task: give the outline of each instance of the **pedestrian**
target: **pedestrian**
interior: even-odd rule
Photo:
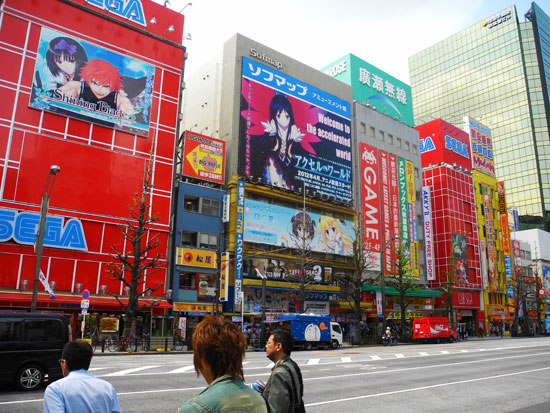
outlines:
[[[303,384],[302,375],[299,367],[290,357],[294,343],[294,339],[289,331],[281,330],[275,330],[270,336],[265,347],[266,349],[266,355],[271,361],[275,363],[270,377],[262,394],[274,413],[296,413],[305,412],[303,400]]]
[[[244,378],[242,363],[246,347],[246,339],[238,327],[233,323],[221,317],[215,316],[206,316],[197,326],[192,338],[192,345],[194,353],[193,360],[198,378],[201,374],[209,386],[198,395],[189,401],[179,409],[179,413],[196,412],[229,412],[233,411],[257,413],[268,413],[268,408],[266,402],[260,394],[243,383]]]
[[[88,372],[94,349],[85,341],[71,341],[64,346],[60,362],[64,378],[50,384],[46,389],[43,401],[44,413],[68,412],[79,413],[107,413],[122,412],[115,388],[109,382],[95,377]]]

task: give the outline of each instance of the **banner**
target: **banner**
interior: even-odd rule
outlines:
[[[481,264],[482,286],[483,289],[486,290],[488,285],[488,280],[487,261],[486,240],[484,239],[479,239],[480,257]]]
[[[489,288],[492,292],[498,290],[498,275],[496,267],[496,233],[494,227],[494,218],[491,195],[491,191],[488,185],[481,183],[480,186],[482,193],[482,198],[486,233],[487,255],[487,260],[488,264],[487,267]]]
[[[389,176],[389,168],[388,155],[386,152],[380,151],[380,172],[382,187],[382,192],[383,230],[384,237],[383,238],[384,242],[386,242],[392,238],[391,215],[390,209],[391,207],[390,191]],[[384,267],[386,273],[393,273],[392,251],[393,249],[391,244],[384,251]]]
[[[366,261],[366,266],[369,270],[376,271],[380,271],[381,236],[380,231],[380,200],[379,191],[380,187],[379,178],[378,149],[360,142],[361,164],[361,189],[362,211],[362,233],[363,250]]]
[[[511,257],[510,232],[509,231],[508,218],[505,194],[504,182],[501,181],[497,182],[497,187],[499,210],[501,222],[502,243],[505,267],[505,273],[507,297],[507,303],[509,307],[514,308],[515,305],[514,296],[513,265]]]
[[[418,237],[416,215],[416,197],[414,179],[414,164],[410,161],[407,160],[406,163],[407,197],[409,213],[409,221],[410,253],[410,263],[411,275],[417,279],[419,276]]]
[[[148,136],[155,69],[153,65],[112,51],[72,36],[42,26],[33,75],[29,106],[38,109],[98,124],[142,136]]]
[[[400,231],[399,210],[399,193],[398,182],[397,159],[395,155],[389,153],[389,176],[390,188],[391,210],[392,234],[392,238],[394,238],[392,252],[392,263],[397,259],[397,252],[401,244]]]
[[[350,103],[256,61],[243,57],[241,91],[241,113],[239,130],[240,154],[239,171],[247,180],[300,193],[305,190],[308,196],[326,200],[333,200],[346,204],[352,204],[352,159]]]
[[[546,290],[547,294],[550,294],[550,266],[542,266],[543,276],[543,281],[544,289]]]
[[[422,189],[423,197],[422,201],[423,207],[424,224],[425,246],[426,262],[427,280],[431,281],[435,280],[435,274],[433,252],[434,247],[433,242],[433,230],[431,216],[432,212],[431,203],[431,186],[424,186]]]
[[[260,278],[256,270],[270,279],[279,279],[298,280],[301,276],[301,265],[297,262],[282,260],[278,260],[270,258],[244,257],[243,270],[243,274],[252,277]],[[319,264],[308,264],[305,270],[308,280],[317,283],[332,283],[333,277],[333,268]]]
[[[468,116],[464,118],[465,120],[466,132],[470,134],[470,138],[472,157],[472,168],[478,170],[491,177],[495,177],[495,168],[493,154],[492,139],[491,130],[487,127]]]
[[[353,241],[355,237],[355,224],[352,222],[309,212],[305,212],[267,203],[246,199],[245,202],[246,220],[244,228],[244,241],[294,248],[305,248],[312,251],[349,256],[353,256]]]
[[[245,196],[245,186],[244,181],[238,179],[237,196],[236,225],[236,241],[235,264],[235,273],[234,296],[235,304],[241,304],[242,279],[243,253],[244,212]]]
[[[192,132],[186,130],[185,137],[182,174],[191,177],[219,183],[225,183],[224,167],[225,163],[225,142]]]
[[[401,230],[401,243],[409,247],[410,243],[409,220],[408,205],[407,179],[406,176],[406,161],[402,158],[398,158],[397,162],[398,164],[399,197],[399,214]]]
[[[464,286],[470,284],[470,282],[468,279],[468,260],[466,238],[464,235],[456,234],[451,234],[452,246],[452,252],[454,259],[454,263],[453,274],[457,279],[456,284]]]
[[[220,288],[219,301],[224,302],[228,301],[228,297],[229,295],[228,291],[229,277],[229,253],[223,252],[221,255],[220,281]]]

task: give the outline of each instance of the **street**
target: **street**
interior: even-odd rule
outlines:
[[[471,412],[484,410],[499,412],[550,412],[550,337],[511,339],[478,339],[455,343],[402,345],[390,347],[345,347],[337,350],[295,351],[292,356],[302,369],[305,391],[304,400],[308,412],[400,412],[411,411],[434,412]],[[175,354],[94,355],[90,372],[111,382],[117,388],[123,412],[175,412],[177,408],[204,389],[205,381],[195,375],[191,353]],[[18,412],[41,411],[44,390],[28,393],[2,389],[0,393],[0,412]],[[247,352],[244,369],[247,384],[260,379],[267,381],[272,363],[260,352]]]

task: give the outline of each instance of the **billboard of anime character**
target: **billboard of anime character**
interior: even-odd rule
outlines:
[[[454,267],[453,272],[457,279],[456,283],[460,285],[465,285],[470,284],[467,277],[468,271],[468,262],[466,238],[465,236],[457,234],[451,234],[452,238],[452,252],[454,259]]]
[[[542,266],[543,276],[543,286],[547,293],[550,293],[550,266]]]
[[[353,222],[308,212],[298,211],[284,207],[252,200],[246,198],[245,208],[244,241],[295,248],[301,248],[314,251],[349,256],[353,255],[353,241],[355,234],[355,226]]]
[[[350,103],[253,60],[243,57],[241,93],[240,140],[240,172],[247,180],[295,192],[306,191],[306,195],[325,200],[331,199],[347,204],[352,203],[352,172]]]
[[[150,113],[155,69],[153,65],[116,53],[93,44],[51,29],[42,27],[33,76],[33,82],[29,106],[35,108],[99,124],[142,136],[147,136],[149,132]]]

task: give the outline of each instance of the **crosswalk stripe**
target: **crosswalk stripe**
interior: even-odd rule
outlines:
[[[319,358],[315,359],[309,359],[306,364],[308,365],[312,365],[319,364],[320,360]]]
[[[422,356],[428,356],[428,353],[426,352],[419,352],[419,355]]]
[[[272,362],[270,363],[264,367],[268,368],[272,368],[274,365],[274,363]]]
[[[194,370],[194,365],[190,365],[192,366],[186,366],[172,370],[167,372],[167,374],[174,374],[183,373],[192,370]]]
[[[107,368],[108,367],[97,367],[95,368],[89,368],[88,371],[94,371],[103,370]]]
[[[469,352],[469,350],[461,350],[461,352],[465,353]]]
[[[107,374],[102,377],[104,377],[121,376],[129,374],[148,369],[159,367],[160,366],[143,366],[136,368],[128,369],[112,373]]]
[[[398,354],[400,353],[394,355],[396,356],[394,357],[399,358],[405,358],[404,354]]]
[[[351,357],[341,357],[341,362],[346,363],[350,363],[352,361]]]
[[[449,351],[441,351],[442,354],[450,354]]]
[[[381,357],[380,356],[372,355],[369,357],[373,360],[381,360]]]

